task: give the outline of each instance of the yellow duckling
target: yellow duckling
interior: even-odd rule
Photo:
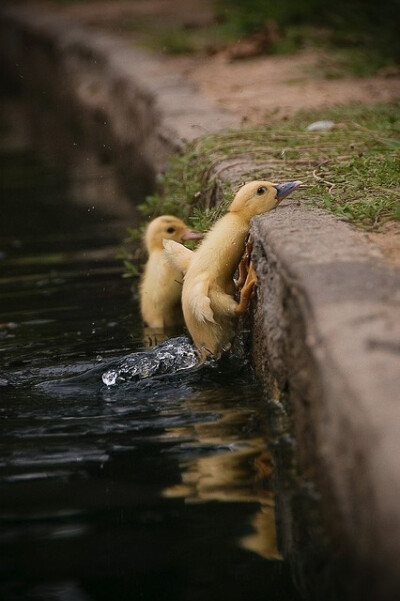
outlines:
[[[182,220],[173,216],[165,215],[157,218],[150,222],[145,232],[144,241],[149,257],[145,267],[139,290],[140,298],[140,309],[143,320],[148,327],[161,330],[168,328],[175,328],[183,324],[183,319],[181,305],[181,298],[183,274],[182,270],[168,262],[163,253],[163,240],[172,240],[182,242],[186,240],[202,238],[202,234],[190,230]]]
[[[272,210],[289,194],[302,183],[298,181],[278,185],[267,181],[254,181],[243,186],[236,195],[227,212],[213,227],[195,252],[190,251],[170,242],[164,244],[167,257],[186,273],[182,291],[182,304],[185,323],[203,359],[210,355],[220,356],[222,352],[229,349],[235,332],[236,317],[246,310],[255,280],[254,270],[250,267],[249,272],[249,279],[242,288],[240,302],[236,302],[233,297],[235,286],[233,277],[244,251],[246,238],[252,217]]]

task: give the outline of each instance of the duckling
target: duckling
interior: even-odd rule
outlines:
[[[297,181],[277,185],[267,181],[254,181],[245,185],[239,190],[225,215],[214,225],[196,251],[190,254],[174,252],[178,245],[169,242],[165,244],[167,257],[185,272],[182,294],[183,313],[186,325],[203,360],[212,355],[219,357],[225,351],[229,349],[234,335],[236,318],[246,310],[255,281],[255,273],[253,268],[249,268],[249,276],[242,289],[239,304],[233,297],[235,287],[233,276],[243,254],[246,238],[252,217],[272,210],[289,194],[299,186],[301,182]]]
[[[182,242],[186,240],[192,240],[202,238],[201,233],[190,230],[182,220],[174,216],[164,215],[152,220],[146,230],[144,238],[145,246],[149,256],[142,278],[139,291],[141,316],[146,325],[150,328],[161,330],[168,328],[176,328],[184,324],[181,306],[181,298],[183,274],[181,270],[170,263],[163,254],[163,240],[167,239]]]

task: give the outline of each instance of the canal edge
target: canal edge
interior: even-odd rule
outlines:
[[[268,391],[280,390],[276,400],[286,406],[292,417],[300,466],[317,484],[330,532],[349,541],[350,553],[355,553],[363,570],[376,571],[385,590],[400,591],[400,580],[395,559],[400,551],[400,511],[397,506],[400,493],[400,477],[396,457],[400,450],[398,394],[399,389],[399,270],[379,262],[360,234],[322,211],[297,206],[296,201],[289,201],[273,213],[253,220],[254,258],[259,278],[258,295],[253,318],[253,355],[257,372]],[[155,57],[102,34],[92,32],[65,19],[27,10],[3,11],[1,25],[2,59],[10,73],[35,94],[47,93],[59,102],[61,110],[73,113],[79,109],[85,116],[82,126],[84,134],[117,146],[126,165],[133,164],[149,171],[149,180],[165,169],[168,158],[204,132],[216,132],[240,126],[239,118],[207,102],[195,87],[179,76],[167,72]],[[244,171],[225,169],[223,175],[216,170],[210,176],[222,181],[240,182]],[[330,512],[333,498],[339,511]],[[38,67],[44,59],[46,69]]]

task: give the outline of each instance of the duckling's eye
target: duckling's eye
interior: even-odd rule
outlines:
[[[266,188],[263,186],[262,186],[257,189],[257,194],[260,195],[264,194],[266,192]]]
[[[175,232],[175,228],[173,227],[170,227],[166,230],[168,234],[169,232],[170,234]]]

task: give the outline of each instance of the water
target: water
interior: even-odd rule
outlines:
[[[72,601],[128,600],[163,601],[263,600],[290,601],[297,599],[286,564],[281,560],[276,544],[271,459],[267,445],[268,431],[265,418],[265,403],[248,369],[234,369],[227,363],[179,377],[160,378],[148,383],[127,382],[107,388],[100,379],[109,364],[143,348],[142,331],[135,298],[114,255],[129,221],[135,217],[110,165],[102,165],[71,138],[47,136],[62,147],[62,162],[52,153],[38,149],[37,134],[34,145],[14,100],[2,104],[0,259],[0,447],[0,598]]]

